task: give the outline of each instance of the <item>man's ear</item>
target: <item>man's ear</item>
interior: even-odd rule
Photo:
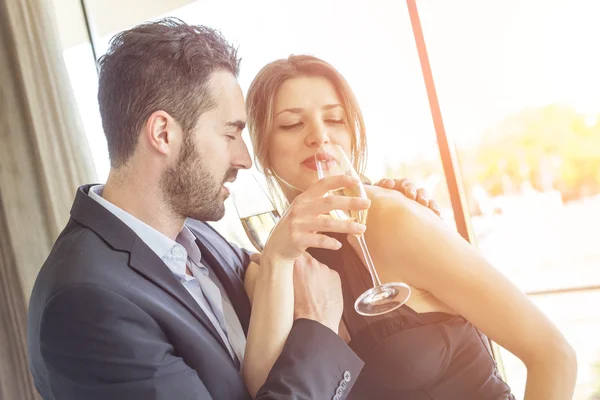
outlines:
[[[159,110],[151,114],[146,123],[144,133],[147,140],[151,147],[162,154],[167,155],[173,151],[173,145],[178,133],[175,129],[178,125],[172,117],[166,111]]]

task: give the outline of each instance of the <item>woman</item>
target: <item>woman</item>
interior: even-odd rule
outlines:
[[[576,358],[574,352],[559,331],[523,293],[493,267],[472,247],[431,212],[396,192],[376,187],[367,187],[371,203],[365,237],[382,282],[405,282],[412,288],[412,295],[404,307],[378,317],[362,317],[353,310],[353,301],[372,284],[354,236],[344,234],[329,234],[329,247],[311,250],[311,255],[340,274],[344,296],[343,326],[340,332],[366,364],[354,387],[350,398],[406,399],[513,399],[509,386],[500,378],[485,336],[490,338],[522,360],[527,368],[526,400],[571,399],[576,377]],[[364,170],[366,149],[365,127],[357,101],[345,79],[329,64],[312,56],[292,56],[266,65],[253,81],[247,96],[248,125],[257,160],[272,184],[280,189],[290,206],[272,238],[281,248],[283,234],[307,217],[302,211],[311,200],[305,197],[318,183],[313,157],[320,145],[327,142],[338,144],[350,155],[359,174]],[[252,276],[257,272],[249,270],[247,287],[252,291]],[[264,336],[265,350],[272,337]],[[300,255],[297,249],[287,261]],[[270,369],[267,361],[262,370]],[[257,361],[251,357],[248,365]]]

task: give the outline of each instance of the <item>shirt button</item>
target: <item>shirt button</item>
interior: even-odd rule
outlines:
[[[352,381],[351,380],[351,375],[350,371],[345,371],[343,376],[345,381],[348,382]]]
[[[342,388],[344,391],[347,387],[347,383],[346,380],[342,380],[341,382],[340,380],[339,387]]]
[[[179,257],[183,256],[183,254],[184,250],[181,247],[177,246],[173,246],[171,250],[171,252],[174,256]]]

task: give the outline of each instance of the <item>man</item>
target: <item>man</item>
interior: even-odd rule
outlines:
[[[31,368],[37,389],[44,399],[141,399],[250,399],[240,375],[251,306],[243,286],[244,270],[250,262],[250,254],[228,243],[205,222],[222,218],[227,190],[223,184],[234,180],[238,169],[251,167],[250,156],[240,136],[246,122],[242,92],[236,80],[239,64],[235,50],[216,31],[170,19],[135,27],[117,35],[100,61],[99,104],[111,162],[111,170],[106,185],[85,185],[78,189],[68,224],[56,242],[36,281],[29,307],[28,343]],[[318,303],[321,312],[298,315],[284,348],[256,399],[308,398],[346,398],[363,363],[324,321],[330,312],[322,293],[341,290],[319,265],[300,269],[301,273],[320,275],[319,283],[297,295],[298,309],[309,310]]]

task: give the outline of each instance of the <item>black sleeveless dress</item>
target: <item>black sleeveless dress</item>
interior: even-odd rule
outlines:
[[[341,278],[344,301],[343,320],[351,336],[350,346],[366,364],[349,396],[350,399],[447,400],[514,400],[509,387],[500,377],[486,337],[469,322],[462,317],[441,312],[418,313],[405,305],[394,311],[380,316],[366,317],[359,315],[354,309],[354,300],[373,284],[367,270],[348,242],[345,235],[331,235],[343,244],[341,250],[333,251],[311,248],[310,253],[318,260],[338,272]]]

